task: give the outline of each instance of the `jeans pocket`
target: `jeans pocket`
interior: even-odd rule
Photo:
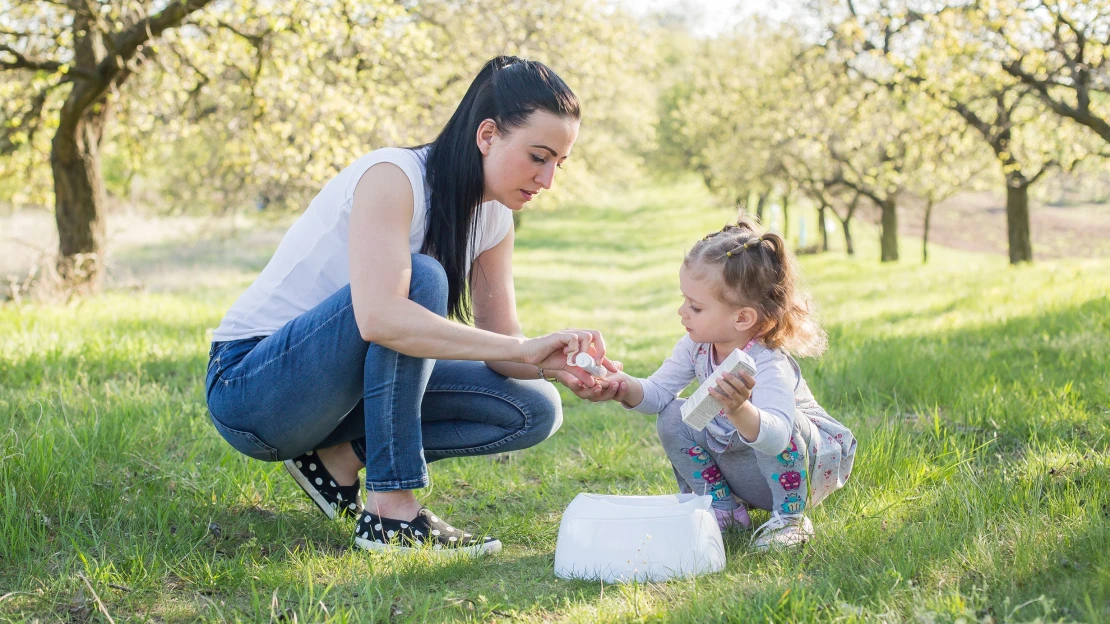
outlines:
[[[224,439],[236,450],[252,458],[267,461],[276,461],[278,457],[278,450],[262,442],[258,437],[251,433],[230,428],[225,426],[213,417],[211,417],[213,424]]]

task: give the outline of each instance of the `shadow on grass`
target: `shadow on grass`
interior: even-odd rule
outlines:
[[[802,364],[814,393],[830,406],[853,412],[884,406],[892,409],[890,416],[936,415],[942,423],[986,433],[998,431],[1020,440],[1052,437],[1095,440],[1110,432],[1105,418],[1110,403],[1110,297],[977,328],[939,332],[934,335],[885,336],[859,339],[832,326],[830,340],[838,346],[821,360]]]

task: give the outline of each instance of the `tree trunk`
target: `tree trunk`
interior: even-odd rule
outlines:
[[[790,198],[789,194],[784,194],[782,200],[783,230],[783,236],[784,240],[789,238],[790,229],[789,208],[789,204]]]
[[[76,292],[94,292],[99,290],[104,272],[103,248],[105,236],[104,207],[106,203],[106,192],[100,165],[99,146],[109,114],[108,85],[101,80],[85,78],[75,81],[59,113],[58,127],[52,140],[50,157],[55,193],[55,217],[59,235],[58,274],[69,289]],[[74,66],[91,75],[97,75],[99,61],[107,55],[102,35],[86,11],[75,10],[72,28],[74,33]]]
[[[889,199],[880,204],[881,216],[881,262],[888,262],[896,261],[899,259],[898,252],[896,203],[894,199]]]
[[[105,235],[104,212],[106,196],[99,156],[99,146],[109,115],[111,94],[126,81],[134,66],[129,63],[151,38],[157,38],[167,29],[176,27],[191,13],[201,10],[214,0],[174,0],[154,14],[105,40],[99,21],[93,17],[102,3],[55,2],[71,8],[72,64],[78,71],[58,116],[58,127],[52,140],[50,157],[55,189],[55,215],[59,233],[58,272],[70,288],[79,291],[96,291],[103,278],[105,263],[103,248]]]
[[[930,227],[931,218],[931,214],[935,203],[932,197],[928,198],[924,214],[922,253],[922,261],[924,265],[928,260],[928,247]]]
[[[1006,176],[1007,186],[1007,221],[1009,245],[1009,256],[1011,264],[1018,264],[1024,262],[1033,262],[1028,191],[1030,183],[1020,172],[1012,172]]]
[[[826,226],[826,216],[827,204],[822,203],[818,209],[819,217],[819,226],[822,237],[822,252],[829,252],[829,243],[828,230]]]
[[[109,111],[107,96],[102,97],[88,109],[80,110],[70,102],[79,99],[76,88],[61,111],[60,125],[52,141],[51,160],[55,194],[55,214],[59,237],[58,274],[68,286],[78,291],[96,292],[103,280],[105,225],[103,214],[106,198],[105,188],[100,166],[99,145]]]
[[[850,227],[851,217],[843,219],[837,219],[841,222],[845,240],[847,255],[854,256],[854,247]]]
[[[757,202],[756,211],[756,218],[761,225],[763,225],[763,217],[764,209],[769,193],[759,193]]]

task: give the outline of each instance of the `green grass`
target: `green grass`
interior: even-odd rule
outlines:
[[[832,338],[825,358],[803,363],[807,379],[828,410],[855,430],[861,447],[852,480],[812,513],[819,537],[802,551],[769,555],[751,551],[743,534],[727,536],[728,566],[724,573],[664,584],[616,586],[556,580],[551,569],[560,513],[578,491],[655,495],[674,489],[651,419],[565,396],[565,423],[554,439],[526,452],[434,464],[432,487],[420,493],[431,507],[458,522],[495,528],[507,549],[491,559],[452,561],[371,555],[350,548],[350,524],[323,521],[279,466],[246,459],[222,442],[207,420],[202,388],[207,352],[207,332],[267,257],[245,258],[233,239],[207,245],[206,266],[217,269],[224,253],[232,265],[212,289],[200,284],[163,293],[116,292],[68,306],[7,306],[0,313],[0,620],[103,620],[84,577],[117,621],[436,621],[958,621],[1107,620],[1110,610],[1110,260],[1061,261],[1011,269],[1003,258],[933,250],[933,263],[880,266],[862,228],[859,259],[832,254],[802,260]],[[530,334],[573,326],[601,328],[613,354],[635,374],[649,374],[682,334],[676,319],[678,262],[691,242],[729,218],[694,186],[677,185],[527,216],[518,240],[516,275],[521,316]],[[166,248],[136,250],[143,263],[167,256]],[[915,257],[916,241],[906,240],[905,254]]]

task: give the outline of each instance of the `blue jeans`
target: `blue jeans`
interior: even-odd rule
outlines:
[[[407,356],[363,339],[356,324],[349,285],[291,321],[271,336],[212,343],[207,375],[207,403],[214,426],[232,447],[253,458],[271,461],[290,459],[309,451],[348,442],[366,466],[366,488],[373,491],[410,490],[428,486],[427,461],[524,449],[542,442],[558,430],[562,420],[560,396],[552,384],[542,380],[515,380],[491,371],[483,362],[430,360]],[[413,254],[409,299],[441,316],[446,316],[448,286],[442,265],[427,255]]]

